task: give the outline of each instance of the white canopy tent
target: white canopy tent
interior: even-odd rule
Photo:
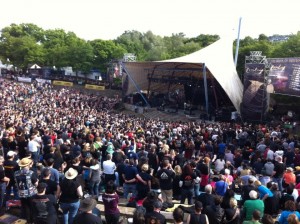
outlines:
[[[126,81],[126,75],[123,76],[123,90],[126,95],[137,91],[137,87],[141,90],[146,89],[149,84],[147,78],[150,70],[161,69],[190,69],[199,70],[193,72],[193,76],[198,77],[202,75],[202,69],[204,65],[208,70],[208,77],[212,76],[217,80],[228,96],[237,111],[240,112],[240,105],[242,101],[243,93],[243,85],[238,75],[234,64],[233,53],[233,41],[222,37],[221,39],[210,45],[200,50],[185,56],[168,60],[153,62],[126,62],[125,65],[126,71],[130,77],[131,81]],[[158,83],[153,85],[159,85]]]

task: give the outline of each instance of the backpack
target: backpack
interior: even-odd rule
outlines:
[[[268,152],[270,149],[270,148],[266,148],[266,149],[264,152],[263,157],[266,161]]]
[[[192,176],[189,175],[185,177],[183,182],[183,186],[186,187],[191,187],[193,184],[193,180]]]

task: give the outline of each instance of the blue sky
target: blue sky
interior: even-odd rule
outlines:
[[[248,36],[256,38],[262,33],[267,35],[280,34],[296,34],[300,29],[300,15],[299,11],[300,5],[300,0],[223,0],[176,0],[107,0],[11,0],[2,2],[0,17],[0,29],[13,23],[33,23],[44,29],[51,29],[60,28],[66,31],[71,31],[81,38],[88,40],[99,39],[107,40],[114,39],[122,34],[125,30],[136,30],[142,32],[152,31],[154,34],[162,36],[170,36],[173,34],[182,32],[188,37],[195,37],[201,34],[217,34],[221,36],[229,35],[236,39],[239,20],[242,17],[241,30],[241,38]]]

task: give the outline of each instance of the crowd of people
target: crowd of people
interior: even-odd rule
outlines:
[[[54,89],[50,84],[25,84],[3,80],[1,84],[0,99],[0,134],[2,155],[0,159],[0,205],[3,209],[11,199],[20,200],[22,215],[28,223],[47,224],[58,223],[58,214],[62,214],[64,224],[81,223],[102,223],[101,215],[95,211],[98,203],[104,203],[104,220],[110,224],[116,224],[121,221],[119,203],[120,198],[124,198],[129,206],[136,207],[132,223],[166,223],[166,218],[159,211],[171,209],[175,223],[274,223],[274,217],[281,223],[299,223],[300,214],[298,210],[300,183],[300,154],[298,137],[291,134],[281,126],[228,123],[164,121],[157,119],[149,119],[113,112],[114,105],[120,102],[120,97],[109,98],[69,88]],[[192,210],[174,206],[174,201],[192,206]]]

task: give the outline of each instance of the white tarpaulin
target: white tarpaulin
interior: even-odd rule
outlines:
[[[226,39],[221,39],[210,45],[200,50],[185,56],[173,59],[155,62],[126,62],[125,65],[126,69],[134,81],[140,89],[147,89],[148,84],[147,71],[157,68],[171,68],[178,69],[199,68],[198,74],[201,75],[201,68],[204,63],[209,72],[219,83],[226,93],[238,112],[240,112],[240,105],[242,101],[243,91],[243,86],[235,67],[233,57],[233,41],[225,38]],[[133,82],[129,81],[126,85],[125,92],[127,94],[137,91]],[[124,76],[123,81],[124,83]]]

